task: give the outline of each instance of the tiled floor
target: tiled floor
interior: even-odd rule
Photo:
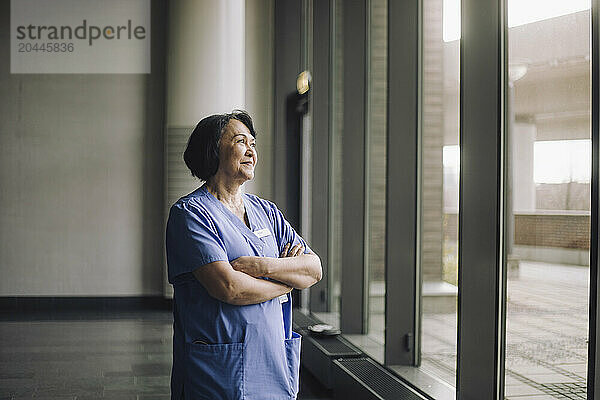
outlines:
[[[528,262],[521,262],[518,276],[509,278],[507,289],[508,304],[507,317],[505,396],[507,400],[542,399],[586,399],[586,388],[588,317],[588,268]],[[422,319],[422,364],[421,369],[451,384],[455,385],[456,341],[456,314],[426,313]],[[374,358],[381,362],[383,358],[383,310],[372,310],[369,335],[346,335],[350,340]],[[319,313],[318,317],[333,325],[338,325],[338,315]]]
[[[9,321],[6,317],[0,324],[0,399],[101,399],[170,399],[169,380],[172,358],[172,318],[169,312],[125,313],[108,319],[97,315],[76,313],[54,315],[52,321],[42,316],[19,316],[18,320]],[[312,376],[302,372],[300,399],[308,400],[329,399],[328,394]]]

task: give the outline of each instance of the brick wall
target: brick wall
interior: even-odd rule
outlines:
[[[515,214],[515,245],[523,245],[545,247],[551,247],[588,250],[590,245],[590,216],[582,214],[572,215],[536,214]]]
[[[369,67],[369,127],[369,187],[367,191],[369,198],[369,221],[367,226],[369,241],[368,260],[370,277],[371,281],[381,281],[385,279],[385,219],[386,195],[386,159],[387,155],[386,142],[387,92],[387,0],[371,0],[371,19]]]
[[[427,22],[423,26],[423,78],[422,89],[423,93],[422,116],[422,167],[421,190],[422,211],[421,220],[421,263],[423,279],[435,281],[442,279],[442,245],[443,231],[442,227],[443,213],[443,177],[444,89],[443,24],[443,0],[428,0],[423,3],[423,20]]]
[[[590,215],[585,213],[577,214],[549,214],[540,213],[536,214],[515,214],[515,240],[514,244],[531,246],[586,250],[589,250],[590,242]],[[444,241],[457,241],[458,214],[444,214],[443,222],[444,226]]]
[[[443,235],[444,241],[458,241],[458,214],[454,213],[451,214],[445,213],[443,215]]]

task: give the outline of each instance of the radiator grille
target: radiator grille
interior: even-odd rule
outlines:
[[[329,357],[345,357],[358,356],[362,354],[362,352],[351,345],[344,340],[339,337],[318,337],[312,336],[313,340],[321,346],[327,352]]]
[[[350,359],[342,359],[333,361],[359,380],[365,385],[384,399],[389,400],[425,400],[427,399],[409,387],[395,376],[368,358],[354,358]]]

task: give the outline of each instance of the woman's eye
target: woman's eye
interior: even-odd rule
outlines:
[[[236,142],[239,143],[245,142],[244,141],[244,139],[240,139]]]

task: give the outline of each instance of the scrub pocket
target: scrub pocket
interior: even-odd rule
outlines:
[[[244,390],[243,386],[244,378],[243,365],[244,343],[218,344],[209,344],[191,343],[189,347],[187,366],[187,371],[184,372],[187,377],[185,388],[185,397],[192,399],[221,399],[234,400],[243,399]]]
[[[290,389],[290,393],[294,398],[297,396],[299,389],[299,379],[300,357],[301,341],[301,337],[297,332],[292,332],[292,339],[285,339],[285,345],[286,355],[289,373]]]

